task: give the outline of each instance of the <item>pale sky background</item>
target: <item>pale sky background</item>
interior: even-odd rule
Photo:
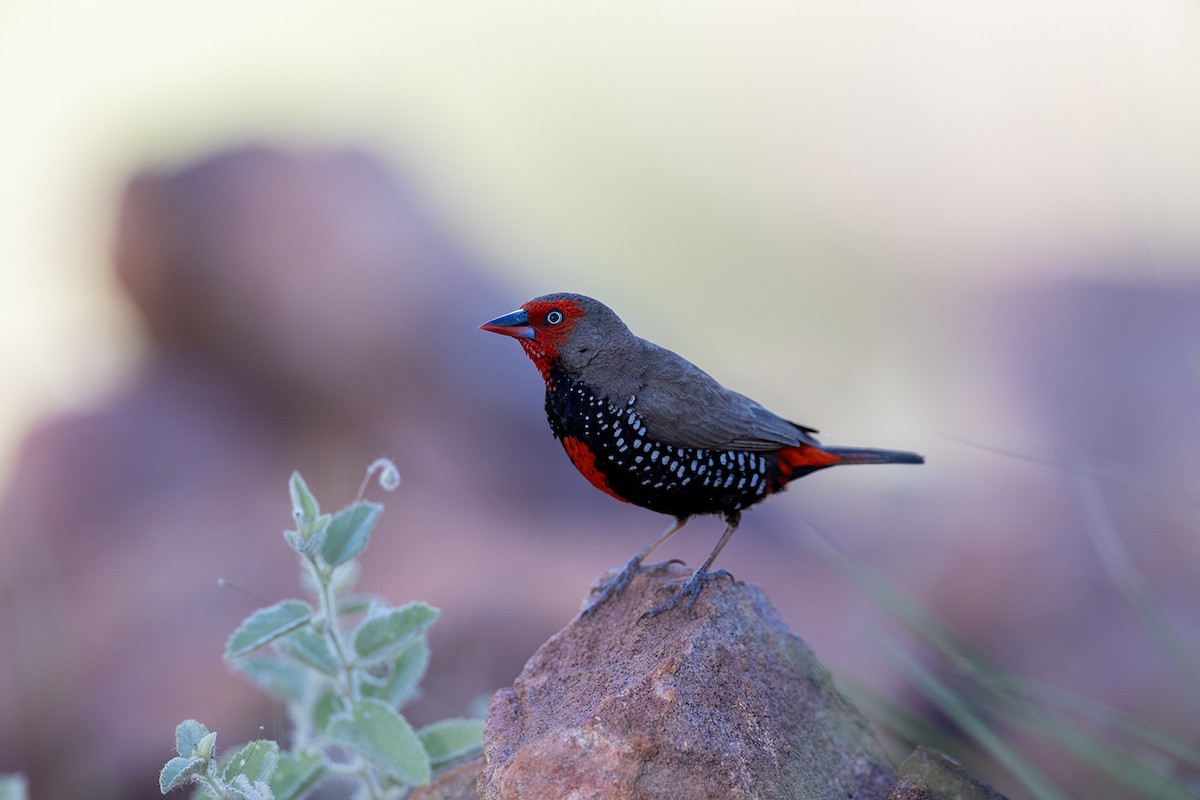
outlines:
[[[513,306],[533,294],[568,288],[608,298],[644,334],[672,343],[730,383],[781,408],[795,362],[829,393],[811,399],[815,422],[841,413],[867,420],[861,442],[885,428],[936,426],[896,373],[923,343],[952,337],[957,304],[1023,278],[1084,271],[1164,285],[1195,279],[1200,240],[1200,6],[1191,0],[1080,2],[645,2],[213,2],[0,0],[0,358],[7,384],[0,396],[0,480],[23,430],[40,415],[90,404],[119,382],[138,354],[139,331],[113,289],[105,260],[116,192],[131,169],[150,161],[177,161],[242,139],[370,145],[396,161],[453,230],[513,281]]]

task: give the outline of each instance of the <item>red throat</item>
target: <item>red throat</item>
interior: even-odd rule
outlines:
[[[530,339],[523,338],[518,340],[528,357],[534,362],[545,380],[559,357],[559,349],[585,312],[577,302],[566,300],[557,301],[529,301],[521,307],[529,316],[530,324],[536,335]],[[562,321],[556,325],[551,325],[547,320],[547,315],[556,310],[563,315]]]

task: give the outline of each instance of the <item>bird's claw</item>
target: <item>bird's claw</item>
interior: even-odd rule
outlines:
[[[658,591],[673,591],[672,596],[663,603],[650,609],[643,614],[642,619],[651,618],[676,607],[686,598],[685,613],[690,613],[706,583],[719,578],[728,578],[732,581],[734,576],[726,570],[722,569],[714,571],[697,570],[687,581],[665,583],[658,587]]]
[[[581,613],[581,617],[585,618],[591,615],[602,605],[610,599],[621,593],[628,585],[641,566],[640,560],[630,559],[618,573],[610,578],[598,584],[593,588],[593,592],[599,592],[599,596]]]

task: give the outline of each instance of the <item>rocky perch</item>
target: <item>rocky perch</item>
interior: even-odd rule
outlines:
[[[511,688],[500,690],[492,699],[485,734],[485,758],[456,768],[413,795],[414,800],[454,800],[477,797],[487,800],[706,798],[903,800],[1000,797],[963,774],[953,794],[942,794],[944,784],[899,778],[863,716],[839,692],[808,646],[789,631],[759,588],[725,579],[708,584],[691,614],[680,609],[642,620],[641,615],[662,600],[657,588],[667,581],[685,580],[691,571],[672,566],[642,571],[622,594],[585,619],[577,618],[535,652]]]

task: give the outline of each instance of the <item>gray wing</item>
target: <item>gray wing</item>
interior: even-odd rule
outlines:
[[[808,433],[815,431],[782,418],[746,396],[726,388],[698,367],[672,351],[643,339],[642,369],[633,392],[636,396],[635,407],[653,437],[673,446],[712,449],[773,450],[783,446],[804,444],[820,446]]]

